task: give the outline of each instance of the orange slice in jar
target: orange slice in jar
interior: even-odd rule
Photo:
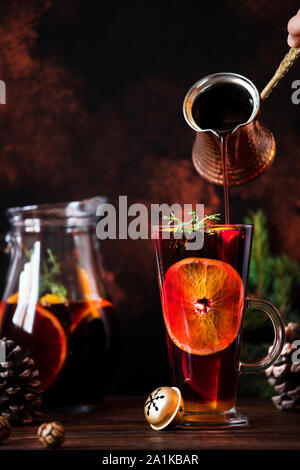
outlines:
[[[88,318],[90,320],[97,319],[101,318],[101,310],[106,307],[110,307],[113,308],[113,304],[105,298],[99,297],[97,289],[94,289],[91,283],[88,274],[83,268],[79,267],[77,269],[79,282],[83,295],[82,303],[84,307],[77,312],[76,315],[72,315],[72,320],[70,329],[70,333],[73,333],[74,331],[83,320]]]
[[[32,343],[34,346],[33,356],[40,373],[40,381],[41,379],[43,389],[46,390],[55,380],[62,368],[65,362],[67,354],[67,339],[63,328],[60,322],[53,314],[39,304],[36,304],[36,313],[34,321],[34,326],[32,336]]]
[[[38,303],[36,303],[35,308],[31,331],[22,333],[22,324],[19,326],[20,330],[20,339],[24,338],[24,344],[27,344],[31,355],[34,360],[39,371],[39,378],[42,384],[43,389],[46,390],[54,381],[60,372],[65,362],[67,354],[67,339],[63,328],[59,320],[47,309]],[[17,309],[18,299],[18,291],[3,301],[4,309],[6,304],[15,304]],[[27,314],[28,305],[24,304],[24,312],[23,319]]]

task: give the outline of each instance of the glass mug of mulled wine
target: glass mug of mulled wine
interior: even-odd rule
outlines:
[[[69,406],[85,410],[96,404],[103,393],[116,364],[119,329],[114,307],[107,297],[105,290],[98,243],[95,233],[95,219],[96,207],[104,202],[104,198],[96,197],[82,201],[11,208],[7,212],[11,227],[7,237],[8,250],[10,257],[6,284],[1,304],[0,319],[0,337],[7,337],[23,348],[36,364],[46,401],[51,404]]]
[[[233,186],[245,183],[254,179],[267,170],[275,158],[275,141],[272,133],[258,120],[261,102],[259,92],[253,83],[247,78],[235,73],[216,73],[203,78],[192,86],[186,95],[183,106],[184,117],[189,125],[196,133],[192,154],[192,160],[197,171],[203,178],[212,183],[220,185],[224,183],[224,174],[220,149],[220,137],[227,135],[227,156],[226,161],[228,186]]]
[[[257,372],[265,370],[273,364],[281,353],[285,339],[284,323],[274,305],[264,300],[246,298],[246,290],[252,239],[253,225],[212,225],[203,227],[203,246],[199,249],[187,249],[187,238],[183,235],[178,239],[178,230],[173,227],[154,227],[152,235],[156,256],[163,314],[166,332],[169,358],[173,385],[180,389],[185,403],[185,413],[181,426],[188,427],[237,425],[247,425],[247,418],[236,412],[236,401],[238,376],[242,372]],[[261,310],[268,315],[273,324],[275,336],[274,343],[266,357],[256,363],[248,364],[240,362],[240,352],[243,317],[243,311],[249,308]]]

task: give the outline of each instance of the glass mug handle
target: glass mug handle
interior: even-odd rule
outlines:
[[[274,330],[275,336],[274,342],[272,347],[268,354],[264,358],[257,362],[247,364],[242,362],[240,365],[240,373],[252,373],[264,371],[268,368],[277,360],[280,355],[282,350],[285,343],[285,329],[283,321],[279,313],[275,307],[269,302],[264,300],[252,299],[246,298],[244,308],[249,309],[255,309],[260,310],[264,312],[268,315],[272,322]]]

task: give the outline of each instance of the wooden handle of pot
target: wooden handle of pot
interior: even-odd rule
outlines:
[[[280,80],[284,77],[289,70],[290,70],[294,63],[300,55],[300,47],[296,48],[290,48],[289,52],[285,56],[272,78],[263,90],[260,96],[262,101],[266,99],[277,85]]]

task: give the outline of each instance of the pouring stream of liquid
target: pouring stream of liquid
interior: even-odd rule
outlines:
[[[223,184],[224,190],[224,196],[225,218],[225,223],[226,225],[230,223],[229,202],[228,180],[227,161],[227,146],[228,134],[222,135],[221,133],[220,136],[221,158],[222,164]]]

